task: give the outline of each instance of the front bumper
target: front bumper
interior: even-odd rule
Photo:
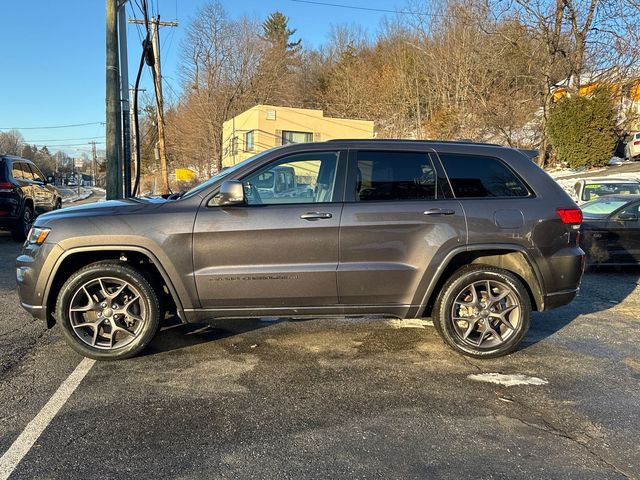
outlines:
[[[16,260],[16,278],[18,294],[21,306],[35,318],[49,322],[49,311],[47,307],[47,284],[55,262],[60,256],[64,250],[56,244],[45,243],[40,245],[25,244],[20,255]]]

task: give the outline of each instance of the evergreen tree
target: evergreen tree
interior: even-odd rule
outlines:
[[[269,16],[263,23],[262,26],[265,40],[271,43],[272,47],[277,47],[291,53],[298,53],[301,48],[301,40],[294,41],[290,41],[292,35],[296,33],[297,29],[290,29],[288,24],[290,20],[285,15],[278,11],[276,11]]]
[[[552,110],[547,123],[547,132],[558,159],[562,162],[567,162],[572,168],[583,167],[599,167],[606,166],[614,151],[616,140],[617,115],[613,104],[611,91],[605,87],[600,87],[589,97],[576,95],[561,100]]]
[[[296,30],[289,27],[289,19],[280,12],[276,11],[270,15],[262,24],[263,35],[261,37],[265,44],[265,48],[258,68],[258,72],[253,82],[255,102],[259,104],[272,104],[288,106],[297,106],[301,101],[296,79],[300,69],[301,59],[301,39],[294,41],[290,38],[295,34]]]

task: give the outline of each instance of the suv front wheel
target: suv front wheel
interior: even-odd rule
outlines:
[[[471,265],[460,269],[454,273],[444,286],[434,307],[433,319],[436,329],[446,343],[456,350],[468,356],[476,358],[491,358],[505,355],[515,350],[527,332],[530,322],[531,305],[528,293],[521,281],[512,273],[495,267],[479,265]]]
[[[112,261],[101,261],[89,265],[77,271],[65,282],[59,293],[56,308],[56,315],[66,340],[80,355],[99,360],[114,360],[132,357],[144,349],[154,336],[159,326],[161,310],[158,295],[150,283],[140,272],[125,264]]]

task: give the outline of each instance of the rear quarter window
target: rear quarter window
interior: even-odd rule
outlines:
[[[488,156],[462,154],[438,153],[449,179],[456,198],[494,198],[517,197],[528,197],[531,192],[518,177],[504,162],[497,158]]]

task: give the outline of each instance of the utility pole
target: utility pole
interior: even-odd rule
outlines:
[[[92,145],[92,162],[91,166],[92,178],[92,182],[94,187],[97,186],[97,161],[96,142],[94,141],[90,141],[92,142],[88,142]]]
[[[169,186],[168,171],[166,151],[165,126],[164,121],[162,83],[160,54],[159,35],[159,26],[167,26],[178,27],[178,22],[170,22],[160,21],[160,15],[149,20],[151,27],[152,45],[154,61],[153,68],[154,85],[156,101],[156,120],[158,132],[158,151],[161,168],[162,193],[169,193]],[[145,24],[144,20],[136,19],[130,19],[129,23],[140,23]]]
[[[128,67],[127,48],[126,25],[126,15],[125,6],[127,0],[123,0],[118,7],[118,30],[120,45],[120,92],[122,112],[122,129],[123,141],[122,146],[121,171],[124,171],[124,197],[127,198],[131,196],[131,149],[130,134],[129,111],[130,107],[129,102],[129,90]]]
[[[120,82],[118,76],[119,69],[118,60],[117,0],[106,0],[106,178],[106,199],[113,199],[122,198],[122,179],[119,164],[121,145],[121,120],[120,97]]]

